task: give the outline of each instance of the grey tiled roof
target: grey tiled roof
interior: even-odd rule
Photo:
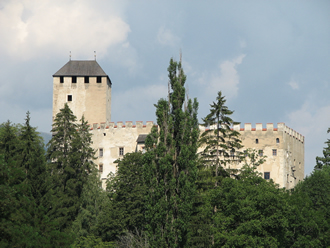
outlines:
[[[145,143],[145,140],[147,136],[147,134],[141,134],[138,136],[137,143]]]
[[[106,76],[109,78],[108,76],[103,70],[98,63],[94,60],[89,60],[83,61],[85,60],[78,61],[70,60],[70,61],[66,63],[63,67],[54,74],[53,77],[64,76]]]

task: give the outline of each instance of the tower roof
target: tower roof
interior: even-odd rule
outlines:
[[[105,76],[109,78],[109,80],[110,80],[109,76],[105,73],[98,63],[94,60],[71,60],[68,62],[60,69],[53,75],[53,77],[66,76]]]

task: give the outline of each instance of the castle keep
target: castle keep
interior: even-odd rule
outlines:
[[[143,151],[145,138],[155,123],[138,121],[134,123],[130,121],[113,123],[111,120],[111,90],[112,84],[110,78],[103,70],[95,60],[85,61],[75,61],[71,60],[53,75],[53,119],[66,102],[79,120],[83,114],[90,125],[93,142],[92,146],[97,152],[96,154],[97,158],[95,162],[98,166],[101,176],[103,182],[105,182],[107,175],[111,172],[115,173],[116,168],[115,160],[130,152]],[[304,137],[300,134],[288,127],[283,123],[277,123],[277,128],[271,123],[267,123],[264,128],[262,124],[258,123],[253,127],[250,123],[246,123],[243,128],[239,125],[232,127],[236,130],[240,132],[243,146],[242,151],[248,148],[255,149],[261,154],[267,156],[266,161],[263,165],[259,166],[258,170],[265,179],[272,179],[281,187],[292,188],[300,181],[304,179]],[[231,164],[230,168],[239,168],[242,164]],[[200,131],[204,131],[202,127]]]

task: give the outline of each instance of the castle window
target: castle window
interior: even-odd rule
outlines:
[[[123,156],[124,154],[124,149],[125,148],[121,147],[119,149],[119,156]]]
[[[230,156],[233,157],[235,156],[235,150],[233,148],[230,152]]]
[[[276,138],[276,143],[279,144],[280,142],[279,138]]]
[[[244,150],[243,152],[245,157],[247,157],[248,153],[247,155],[247,150]]]
[[[68,95],[67,97],[67,101],[72,101],[72,95]]]
[[[101,76],[97,76],[97,83],[101,83]]]
[[[99,157],[103,157],[103,148],[100,148],[99,151]]]
[[[259,156],[263,156],[263,150],[259,150]]]
[[[64,77],[62,76],[60,76],[60,83],[64,83]]]
[[[85,83],[89,83],[89,78],[90,77],[86,76],[84,78]]]
[[[273,149],[272,152],[273,156],[277,156],[277,149]]]
[[[260,143],[259,142],[258,138],[257,140],[256,138],[256,144]]]
[[[264,172],[264,179],[268,180],[269,178],[270,180],[270,172]]]
[[[76,83],[77,81],[77,77],[76,76],[72,76],[72,83]]]
[[[102,173],[103,171],[103,164],[99,164],[99,172]]]

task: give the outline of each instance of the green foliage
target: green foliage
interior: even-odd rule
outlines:
[[[185,103],[185,90],[184,86],[186,78],[181,67],[181,62],[178,63],[171,59],[168,69],[170,86],[172,90],[168,100],[160,99],[156,105],[156,112],[158,127],[157,131],[155,127],[152,132],[148,137],[146,143],[147,151],[144,155],[144,175],[146,186],[148,190],[146,197],[146,229],[149,235],[151,246],[158,247],[183,247],[187,242],[188,223],[190,218],[195,191],[195,182],[197,174],[197,142],[199,134],[197,115],[198,104],[196,98],[193,103],[190,99]]]
[[[52,130],[53,136],[48,145],[47,157],[50,161],[49,170],[51,177],[52,204],[49,216],[59,224],[59,231],[71,230],[71,226],[78,214],[81,203],[81,197],[84,185],[87,183],[88,177],[94,167],[93,162],[95,151],[90,147],[91,141],[91,135],[88,131],[88,126],[83,117],[80,124],[76,124],[76,118],[66,103],[64,108],[57,114],[54,121]]]
[[[328,146],[323,149],[323,157],[316,157],[316,164],[315,168],[317,169],[321,169],[324,166],[330,166],[330,139],[329,139],[324,143]],[[327,131],[327,133],[330,133],[330,127]]]
[[[97,227],[99,218],[101,217],[105,208],[109,207],[109,200],[106,193],[102,188],[100,177],[96,169],[89,174],[87,182],[84,186],[80,201],[81,201],[79,212],[73,224],[73,231],[78,240],[82,240],[83,237],[87,237],[90,235],[98,236],[98,231]]]
[[[21,130],[21,125],[12,125],[10,121],[8,119],[8,121],[0,125],[0,153],[4,155],[4,160],[6,163],[11,162],[8,160],[15,161],[16,161],[18,152],[17,151],[19,145],[18,138],[19,134]]]
[[[71,247],[74,248],[101,248],[106,247],[113,248],[117,247],[115,243],[113,242],[102,242],[102,239],[93,235],[89,235],[86,237],[82,236],[78,239],[75,242]]]
[[[111,178],[108,182],[107,186],[107,190],[110,198],[113,202],[112,206],[122,212],[121,216],[125,217],[120,221],[125,225],[125,230],[133,232],[137,229],[142,230],[144,226],[144,215],[145,205],[144,200],[146,192],[146,187],[143,178],[143,156],[141,152],[134,153],[129,153],[124,156],[122,160],[118,160],[117,172],[115,177]]]
[[[240,161],[241,155],[237,154],[236,150],[242,147],[239,137],[239,132],[231,129],[233,125],[240,124],[234,121],[230,117],[234,112],[228,109],[229,108],[225,105],[226,101],[220,90],[215,103],[214,101],[211,105],[210,113],[203,119],[203,126],[207,129],[202,134],[199,141],[203,150],[200,155],[201,155],[202,164],[213,169],[216,177],[220,177],[229,176],[228,172],[225,169],[226,165],[235,159]],[[217,179],[215,183],[217,183]]]
[[[239,181],[231,178],[224,178],[219,186],[212,191],[211,202],[215,205],[217,210],[214,215],[215,231],[214,239],[216,247],[283,247],[282,244],[285,238],[285,231],[288,226],[287,216],[288,210],[287,196],[283,189],[279,189],[271,181],[267,181],[262,178],[255,172],[254,168],[246,165],[242,168]]]
[[[315,170],[311,175],[306,177],[304,181],[298,184],[293,191],[290,199],[290,203],[293,209],[292,213],[289,215],[291,227],[289,234],[291,243],[289,244],[293,247],[328,247],[330,243],[330,167],[326,165],[320,170]]]

